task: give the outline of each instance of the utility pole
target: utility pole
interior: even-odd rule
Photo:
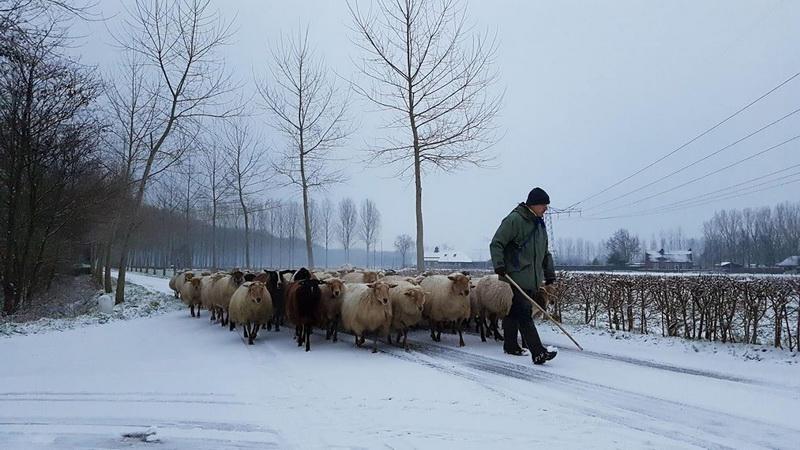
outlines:
[[[553,216],[559,215],[562,216],[570,217],[574,214],[580,216],[582,213],[582,209],[571,206],[565,209],[561,209],[553,207],[549,208],[546,216],[548,232],[548,236],[550,241],[550,246],[553,250],[557,248],[556,243],[555,231],[553,223]]]

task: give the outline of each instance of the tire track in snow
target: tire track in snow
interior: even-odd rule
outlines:
[[[413,353],[406,352],[401,349],[385,348],[384,352],[394,357],[413,361],[500,390],[498,377],[509,377],[536,384],[556,387],[603,406],[594,407],[582,402],[565,402],[563,395],[552,400],[585,413],[637,430],[648,432],[686,443],[708,448],[732,448],[744,444],[768,447],[791,447],[793,442],[800,442],[800,431],[730,414],[636,393],[549,372],[543,367],[524,366],[439,345],[414,341],[414,350],[430,358],[421,358]],[[542,401],[541,395],[533,397],[521,391],[518,396],[526,396],[535,401]],[[726,446],[720,442],[730,442]],[[640,427],[635,424],[648,424]]]

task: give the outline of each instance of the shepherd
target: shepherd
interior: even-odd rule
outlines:
[[[514,280],[529,297],[542,298],[537,294],[541,288],[547,289],[556,279],[553,259],[548,247],[548,238],[544,217],[551,199],[543,189],[536,187],[530,191],[526,201],[515,208],[503,219],[490,244],[490,253],[494,269],[500,279],[507,282],[506,275]],[[513,294],[512,305],[507,316],[503,321],[504,341],[504,352],[513,355],[522,356],[527,354],[518,343],[517,336],[521,332],[523,341],[529,350],[534,364],[540,365],[556,357],[557,352],[548,350],[543,346],[532,317],[532,305],[518,289],[512,286]]]

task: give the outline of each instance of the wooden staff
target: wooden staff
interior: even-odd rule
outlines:
[[[561,324],[557,321],[544,309],[527,294],[511,277],[506,274],[505,276],[515,288],[521,292],[525,298],[531,302],[535,307],[545,315],[545,317],[555,324],[571,341],[575,344],[580,351],[583,351],[583,349],[573,337],[565,330]]]

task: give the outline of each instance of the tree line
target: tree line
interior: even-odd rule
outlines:
[[[390,163],[415,177],[416,238],[395,241],[403,259],[415,253],[419,270],[423,269],[422,170],[454,171],[465,164],[480,165],[490,158],[484,153],[495,142],[493,121],[501,100],[487,89],[497,80],[493,67],[496,46],[493,37],[471,31],[463,3],[449,0],[382,1],[367,13],[348,3],[356,45],[361,54],[357,64],[363,80],[340,83],[310,43],[308,29],[269,44],[268,61],[249,83],[240,80],[225,66],[225,48],[232,43],[236,26],[212,7],[210,0],[136,0],[108,27],[119,51],[110,71],[102,72],[68,55],[75,42],[69,28],[74,21],[90,18],[95,4],[44,0],[0,0],[0,160],[0,257],[4,310],[8,314],[22,306],[49,276],[80,259],[101,267],[108,288],[111,267],[119,268],[115,302],[125,301],[125,272],[132,259],[195,261],[196,243],[179,241],[173,229],[159,228],[183,213],[182,234],[187,240],[207,225],[211,237],[205,250],[212,266],[219,266],[228,242],[223,240],[231,227],[243,230],[245,267],[254,265],[253,246],[266,238],[271,242],[303,242],[306,265],[315,266],[315,241],[328,248],[335,235],[348,256],[359,238],[374,256],[381,217],[374,202],[341,202],[335,207],[311,207],[318,193],[347,179],[338,151],[353,133],[351,91],[385,111],[387,131],[367,150],[374,164]],[[284,235],[264,231],[280,210]],[[299,196],[297,203],[268,193],[284,189]],[[347,224],[338,233],[328,226],[334,215]],[[157,242],[167,240],[144,257],[145,242]],[[246,94],[248,83],[255,84],[255,99]],[[266,145],[265,126],[276,148]]]

